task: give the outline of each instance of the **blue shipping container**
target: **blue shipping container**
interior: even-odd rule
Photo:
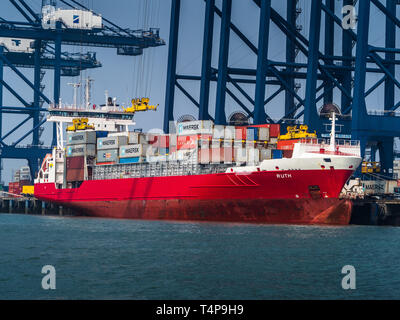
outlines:
[[[168,155],[169,153],[169,148],[159,148],[159,155]]]
[[[281,150],[272,150],[272,158],[275,159],[282,159],[283,157],[283,151]]]
[[[122,164],[136,163],[140,163],[141,161],[141,157],[136,157],[132,158],[120,158],[119,163]]]
[[[99,138],[104,138],[108,136],[108,132],[106,131],[96,131],[96,137]]]
[[[257,141],[259,140],[259,136],[258,131],[259,133],[259,128],[248,127],[247,130],[247,140],[253,141]]]

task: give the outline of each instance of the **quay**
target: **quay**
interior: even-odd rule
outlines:
[[[19,214],[47,215],[70,216],[76,215],[71,209],[60,206],[50,203],[45,202],[37,199],[33,197],[11,197],[7,196],[0,198],[0,213]]]
[[[363,199],[353,199],[353,209],[350,224],[355,225],[366,225],[389,226],[400,226],[400,198],[385,198],[381,199],[377,198],[367,198]],[[23,196],[15,197],[6,196],[4,197],[0,197],[0,213],[44,215],[59,216],[79,216],[79,214],[72,209],[45,202],[32,197]]]

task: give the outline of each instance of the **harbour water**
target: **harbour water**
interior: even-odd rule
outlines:
[[[336,227],[264,225],[121,220],[0,214],[0,299],[246,299],[400,299],[399,247],[400,239],[400,229],[391,227],[368,227],[358,226]],[[356,269],[356,290],[346,290],[342,289],[342,267],[350,264]],[[41,285],[44,276],[41,272],[44,265],[54,266],[56,273],[56,290],[44,290]]]

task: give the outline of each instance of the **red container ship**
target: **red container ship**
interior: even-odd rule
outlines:
[[[221,158],[234,160],[229,162],[202,160],[198,158],[205,150],[199,150],[199,145],[208,145],[210,150],[218,147],[218,141],[196,143],[196,138],[188,139],[189,143],[188,150],[178,150],[173,145],[173,135],[170,135],[168,146],[163,142],[163,155],[154,156],[144,155],[134,158],[125,158],[120,145],[119,161],[110,151],[110,158],[107,164],[96,165],[96,157],[85,152],[72,161],[68,158],[69,149],[59,145],[44,161],[34,188],[36,198],[74,209],[81,214],[89,216],[132,219],[214,221],[263,223],[280,224],[317,224],[346,225],[350,221],[352,205],[349,200],[339,199],[339,195],[344,185],[361,163],[359,143],[348,141],[338,142],[333,138],[327,143],[317,139],[303,139],[293,144],[293,152],[290,158],[272,156],[268,159],[261,159],[257,155],[257,161],[239,163],[236,157],[235,142],[231,141],[234,156]],[[96,121],[106,121],[104,116],[97,117],[103,110],[82,111],[96,127]],[[109,134],[108,138],[97,139],[97,149],[106,148],[114,138]],[[60,110],[51,109],[49,120],[60,121]],[[106,114],[111,115],[109,121],[118,122],[116,114],[125,115],[127,114],[108,110]],[[268,149],[255,148],[246,154],[269,154]],[[127,137],[122,143],[128,143],[131,139],[130,132],[119,132]],[[221,149],[228,149],[229,142],[220,141]],[[208,128],[203,128],[201,135],[214,134]],[[330,137],[335,137],[335,123]],[[134,147],[125,150],[129,152],[137,152]],[[166,147],[175,150],[169,155]],[[122,159],[132,159],[130,164]],[[140,140],[136,134],[135,143]],[[144,150],[152,149],[150,144]],[[194,126],[186,126],[192,130]],[[67,115],[64,108],[63,116]],[[100,147],[99,141],[104,142]]]

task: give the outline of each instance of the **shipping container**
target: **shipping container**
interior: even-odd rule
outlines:
[[[246,140],[246,138],[247,128],[245,127],[235,127],[235,140]]]
[[[198,136],[194,135],[190,135],[192,136],[178,136],[177,139],[177,149],[178,151],[183,150],[193,149],[197,149],[198,145]]]
[[[222,146],[223,147],[233,148],[233,140],[229,140],[225,139],[224,141],[223,139]]]
[[[222,148],[223,152],[223,163],[228,164],[230,164],[234,162],[234,151],[233,147],[224,147]]]
[[[278,138],[280,135],[280,131],[281,129],[280,124],[265,124],[261,125],[251,125],[251,127],[265,128],[269,128],[269,137],[272,138]]]
[[[96,138],[104,138],[108,136],[108,131],[95,131],[96,133]]]
[[[259,137],[259,141],[268,141],[270,138],[270,129],[265,127],[260,127],[258,133]]]
[[[293,154],[293,150],[283,150],[283,158],[292,158]]]
[[[240,163],[240,164],[248,162],[247,161],[247,153],[246,148],[240,147],[236,148],[234,148],[234,158],[236,163]]]
[[[260,161],[260,150],[258,149],[247,149],[246,151],[247,163],[250,165],[255,165],[259,163]]]
[[[21,174],[20,177],[20,181],[23,180],[29,180],[31,179],[31,175],[28,173],[29,174],[24,173],[26,174]]]
[[[113,165],[117,164],[115,163],[117,162],[99,162],[95,164],[98,166]]]
[[[97,139],[97,150],[98,150],[118,149],[121,145],[122,146],[128,145],[128,137],[126,136],[114,136],[110,137]]]
[[[66,157],[70,157],[87,156],[96,156],[96,148],[94,144],[86,144],[82,145],[77,145],[67,146],[66,151]]]
[[[101,162],[99,163],[106,162],[118,162],[119,156],[119,149],[110,149],[106,150],[99,150],[97,153],[97,162]]]
[[[152,144],[152,145],[157,147],[160,148],[168,148],[169,146],[169,136],[167,135],[158,135],[155,140]]]
[[[268,160],[272,159],[272,150],[266,149],[261,149],[260,152],[260,161]]]
[[[277,143],[277,149],[282,150],[294,150],[294,147],[295,143],[299,142],[299,139],[296,139],[292,140],[279,140]]]
[[[166,162],[169,160],[168,156],[164,155],[165,156],[157,155],[155,156],[150,156],[146,157],[147,162],[151,163]]]
[[[281,159],[283,158],[283,154],[282,150],[278,150],[274,149],[276,150],[272,150],[272,158],[275,159]]]
[[[158,150],[158,154],[161,156],[165,156],[169,154],[169,148],[159,148]]]
[[[178,150],[176,153],[176,160],[182,161],[186,161],[192,163],[197,163],[198,159],[198,149],[196,148],[197,149],[187,150]]]
[[[142,157],[133,157],[131,158],[120,158],[119,161],[120,164],[128,164],[141,163],[145,161],[146,160]]]
[[[97,135],[95,131],[84,131],[82,132],[67,132],[67,146],[72,145],[95,144],[96,144],[96,139]]]
[[[23,180],[20,180],[19,185],[21,187],[26,185],[30,185],[32,183],[31,179],[27,179]]]
[[[66,158],[66,165],[67,169],[79,169],[84,168],[85,161],[85,157],[83,156],[80,156],[76,157],[70,157]]]
[[[200,165],[201,164],[209,164],[211,161],[211,149],[209,148],[201,148],[200,150],[199,148],[199,153],[198,157]]]
[[[67,182],[73,182],[84,181],[84,168],[79,168],[81,169],[67,169],[66,174],[66,178]]]
[[[137,145],[133,145],[121,146],[119,149],[119,154],[120,158],[132,158],[137,157],[146,156],[147,150],[148,150],[148,146],[147,145],[135,144]]]
[[[211,143],[211,148],[214,149],[219,148],[217,149],[221,148],[222,142],[221,140],[212,140]]]
[[[177,145],[177,135],[175,134],[170,134],[169,143],[170,147],[176,147]]]
[[[193,121],[178,123],[176,133],[177,131],[177,135],[191,135],[204,134],[208,134],[212,135],[213,133],[213,125],[214,127],[213,121],[209,120],[205,120],[207,121]]]
[[[20,174],[22,174],[26,173],[30,174],[30,170],[29,166],[23,166],[25,167],[21,167],[20,170]]]
[[[224,139],[225,135],[225,126],[223,125],[215,125],[213,131],[213,139]]]
[[[247,127],[246,131],[246,135],[247,141],[258,141],[259,139],[259,133],[258,135],[259,128],[249,127]]]
[[[230,140],[234,140],[236,135],[235,127],[233,126],[226,126],[225,129],[225,131],[224,135],[225,139]]]

